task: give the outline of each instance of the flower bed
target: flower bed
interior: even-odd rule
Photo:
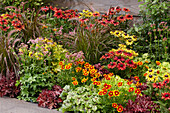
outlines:
[[[141,9],[140,15],[144,10],[148,16],[143,15],[145,28],[141,25],[130,27],[129,23],[133,20],[133,15],[129,15],[130,9],[122,8],[118,6],[110,7],[107,13],[103,14],[92,10],[84,10],[80,12],[70,9],[63,10],[56,7],[48,6],[43,6],[34,4],[36,8],[32,9],[29,2],[23,2],[19,7],[18,2],[13,6],[6,6],[6,13],[0,15],[0,30],[1,34],[0,39],[0,97],[5,95],[28,101],[38,103],[38,106],[45,107],[51,109],[56,109],[62,112],[69,111],[73,112],[102,113],[120,112],[131,113],[161,112],[168,113],[170,110],[170,79],[169,46],[170,42],[169,35],[169,19],[166,14],[161,17],[165,21],[160,21],[159,16],[155,17],[156,13],[149,13],[150,10]],[[167,11],[166,0],[163,2],[164,6],[159,13]],[[147,3],[154,6],[161,3],[155,0]],[[147,4],[147,9],[151,8]],[[150,23],[146,22],[147,19]]]

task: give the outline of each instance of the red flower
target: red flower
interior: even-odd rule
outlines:
[[[6,24],[7,26],[8,22],[6,19],[0,19],[0,23],[1,25]]]
[[[83,18],[83,19],[78,20],[82,23],[86,22],[87,21],[89,20],[87,18]]]
[[[118,6],[117,5],[116,10],[118,13],[121,11],[121,8]]]
[[[109,98],[110,97],[114,96],[114,92],[113,91],[109,91],[108,96],[109,94]]]
[[[61,18],[63,16],[62,11],[63,10],[59,10],[55,12],[54,17]]]
[[[162,85],[160,81],[159,83],[154,83],[152,84],[153,88],[157,88],[161,89]]]
[[[119,25],[119,22],[115,21],[114,21],[111,23],[115,25],[113,26],[115,26]]]
[[[0,29],[4,31],[6,31],[11,27],[7,26],[9,27],[5,26],[0,26]]]
[[[49,7],[45,6],[46,7],[41,7],[41,10],[47,12],[45,11],[49,10]]]
[[[103,95],[106,95],[107,94],[107,90],[103,90]]]
[[[104,26],[107,26],[107,23],[105,21],[101,21],[100,24]]]
[[[15,26],[14,27],[14,28],[20,31],[23,29],[24,29],[24,25],[19,24]]]
[[[110,69],[111,67],[111,69],[115,68],[117,64],[115,63],[117,62],[109,62],[111,63],[106,66]]]
[[[156,61],[156,64],[158,65],[162,64],[158,61]]]
[[[115,55],[120,55],[123,51],[124,50],[119,50],[115,52],[117,54]]]
[[[128,60],[124,61],[127,63],[127,66],[132,67],[134,66],[134,64],[133,60],[126,59]]]
[[[109,11],[109,15],[115,15],[117,13],[114,11]]]
[[[122,86],[123,84],[124,83],[120,82],[116,85],[118,85],[118,87]]]
[[[170,80],[169,79],[165,79],[162,84],[163,86],[167,86],[165,85],[168,84]]]
[[[129,14],[128,14],[125,16],[127,20],[132,20],[133,18],[133,16]]]
[[[116,90],[115,89],[114,94],[115,96],[119,96],[120,94],[120,92]]]
[[[117,108],[118,107],[117,103],[112,103],[112,107],[115,108]]]
[[[118,56],[115,56],[114,60],[119,62],[124,61],[125,61],[124,57],[120,56],[116,57]]]
[[[98,93],[99,95],[103,95],[103,91],[99,91]]]
[[[94,15],[92,16],[96,17],[100,17],[100,13],[97,12],[92,14]]]
[[[110,54],[108,53],[107,53],[101,57],[101,59],[105,59],[110,58]]]
[[[132,56],[132,53],[126,52],[123,53],[123,54],[130,57]],[[124,35],[126,35],[125,33]]]
[[[131,11],[129,9],[125,8],[123,8],[123,11],[127,12]]]
[[[123,106],[119,105],[117,108],[118,113],[119,112],[122,112],[123,110]]]
[[[106,83],[104,85],[105,90],[106,89],[109,89],[113,86]]]
[[[131,92],[135,90],[133,89],[135,88],[131,87],[129,88],[129,92]]]
[[[130,81],[128,81],[127,84],[130,85],[133,83]]]
[[[138,87],[135,91],[136,94],[140,94],[141,92],[139,88]]]
[[[122,22],[123,22],[127,19],[123,16],[119,16],[118,18],[117,16],[117,20],[121,21]]]
[[[163,93],[162,94],[162,99],[169,100],[170,98],[170,93],[169,92],[165,93],[167,92]]]
[[[126,65],[123,63],[119,63],[117,66],[118,70],[125,70],[126,69]]]
[[[18,19],[14,19],[12,22],[13,27],[14,26],[17,26],[18,24],[22,24],[21,23]]]
[[[134,79],[137,81],[139,81],[139,77],[135,76]]]

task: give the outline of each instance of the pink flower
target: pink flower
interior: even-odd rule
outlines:
[[[125,63],[119,63],[117,66],[118,70],[125,70],[126,68],[126,67]]]

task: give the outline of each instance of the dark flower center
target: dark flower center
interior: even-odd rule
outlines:
[[[117,36],[119,33],[120,32],[116,32]]]
[[[121,59],[121,56],[118,56],[118,59]]]
[[[168,97],[169,95],[170,94],[166,94],[165,97]]]
[[[129,18],[132,16],[130,15],[126,16]]]
[[[102,24],[107,24],[104,22],[102,22]]]
[[[123,19],[125,17],[120,17],[120,19]]]
[[[121,53],[121,50],[119,50],[118,53]]]
[[[152,75],[149,75],[150,78],[152,78]]]
[[[156,83],[156,85],[161,85],[158,83]]]
[[[168,77],[168,75],[165,75],[165,77]]]
[[[61,15],[60,11],[59,13],[58,11],[57,15]]]
[[[126,36],[127,36],[127,33],[123,34]]]
[[[5,22],[5,20],[2,20],[2,22]]]
[[[152,72],[152,70],[149,70],[149,72]]]
[[[132,62],[130,61],[127,63],[132,64]]]
[[[120,67],[123,67],[123,64],[120,64]]]
[[[5,26],[3,26],[3,29],[8,28]]]
[[[18,27],[17,25],[17,28],[21,28],[20,24]]]

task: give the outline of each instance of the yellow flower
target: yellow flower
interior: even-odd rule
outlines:
[[[74,77],[72,77],[72,80],[75,81],[77,79]]]
[[[93,16],[93,13],[91,12],[89,12],[84,16],[89,17]]]
[[[116,30],[115,32],[111,31],[110,30],[111,35],[113,35],[117,37],[120,37],[121,35],[121,31]]]
[[[122,37],[125,37],[123,38],[128,37],[130,36],[126,33],[122,33]]]
[[[78,81],[76,80],[71,83],[74,85],[78,85]]]
[[[126,45],[122,44],[119,44],[119,47],[122,48],[126,48]]]
[[[154,75],[150,74],[147,74],[146,77],[147,80],[150,81],[154,81],[154,77],[155,79]]]
[[[32,57],[33,56],[33,52],[29,52],[29,57]]]
[[[125,45],[132,45],[133,43],[133,42],[132,38],[127,38],[125,43],[127,44]]]
[[[154,73],[154,69],[148,69],[148,72],[146,73],[153,74]]]
[[[163,78],[164,80],[169,78],[170,80],[170,77],[169,72],[168,74],[167,72],[163,74]]]
[[[83,13],[88,13],[90,11],[86,9],[85,10],[84,8]]]
[[[81,67],[77,67],[76,70],[76,72],[79,72],[83,69]]]
[[[88,79],[89,78],[84,78],[80,81],[83,83],[85,83]]]
[[[137,41],[137,36],[134,35],[132,36],[131,37],[133,41]]]

